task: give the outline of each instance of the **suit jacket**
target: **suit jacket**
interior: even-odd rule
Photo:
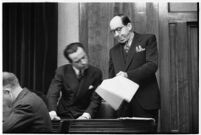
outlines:
[[[5,114],[3,117],[3,132],[6,133],[47,133],[51,132],[51,128],[52,128],[51,122],[48,111],[47,107],[40,97],[39,97],[34,93],[29,91],[28,89],[24,88],[18,96],[12,105],[9,112],[7,109],[7,113],[9,113],[9,115]]]
[[[56,72],[55,76],[52,81],[48,91],[48,98],[49,110],[55,110],[60,117],[65,117],[74,119],[80,116],[83,112],[87,112],[92,116],[90,117],[94,117],[96,113],[101,102],[101,98],[94,92],[96,88],[102,81],[102,75],[101,71],[97,68],[90,65],[89,66],[84,72],[84,74],[81,80],[82,81],[79,81],[71,64],[67,64],[67,65],[62,66],[57,69]],[[58,101],[59,97],[60,97],[60,98],[59,103]],[[62,96],[61,97],[60,96],[60,91]]]
[[[109,71],[109,77],[113,77],[120,71],[122,71],[127,72],[128,76],[129,79],[139,84],[139,88],[134,97],[144,109],[158,109],[160,106],[159,88],[157,83],[157,79],[156,78],[155,73],[157,70],[158,59],[157,46],[155,35],[147,34],[142,35],[135,32],[134,33],[134,37],[130,48],[126,58],[123,52],[123,46],[122,44],[118,44],[115,46],[110,50]],[[137,48],[141,47],[141,49],[140,50]]]

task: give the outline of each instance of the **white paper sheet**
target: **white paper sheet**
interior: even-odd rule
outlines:
[[[124,99],[125,100],[129,103],[136,92],[139,87],[140,86],[136,83],[124,77],[120,76],[117,76],[111,79],[108,79],[104,80],[101,84],[96,90],[97,94],[99,95],[107,102],[116,110],[118,109]]]

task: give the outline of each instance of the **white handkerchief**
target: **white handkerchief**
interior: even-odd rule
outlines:
[[[93,89],[94,88],[93,85],[90,85],[88,89]]]

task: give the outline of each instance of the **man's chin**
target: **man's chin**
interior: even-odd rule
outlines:
[[[81,69],[86,70],[88,67],[88,65],[86,65]]]
[[[127,41],[124,40],[118,40],[119,43],[123,44]]]

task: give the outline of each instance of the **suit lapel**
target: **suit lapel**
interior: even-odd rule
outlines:
[[[113,52],[115,52],[114,57],[115,55],[114,59],[117,59],[113,61],[115,61],[115,68],[116,66],[118,70],[120,70],[124,69],[125,65],[124,55],[122,50],[122,46],[124,45],[118,44],[118,48],[115,48],[117,49]]]
[[[70,67],[65,70],[69,70],[65,72],[68,74],[65,74],[65,79],[68,80],[69,83],[68,84],[70,87],[72,89],[76,92],[78,89],[79,85],[79,81],[74,70],[73,69],[72,64]]]
[[[140,42],[139,35],[140,34],[134,33],[135,34],[132,42],[131,47],[128,53],[126,61],[126,65],[124,69],[124,71],[128,71],[127,70],[131,62],[134,57],[135,54],[136,56],[136,46],[139,45]]]

